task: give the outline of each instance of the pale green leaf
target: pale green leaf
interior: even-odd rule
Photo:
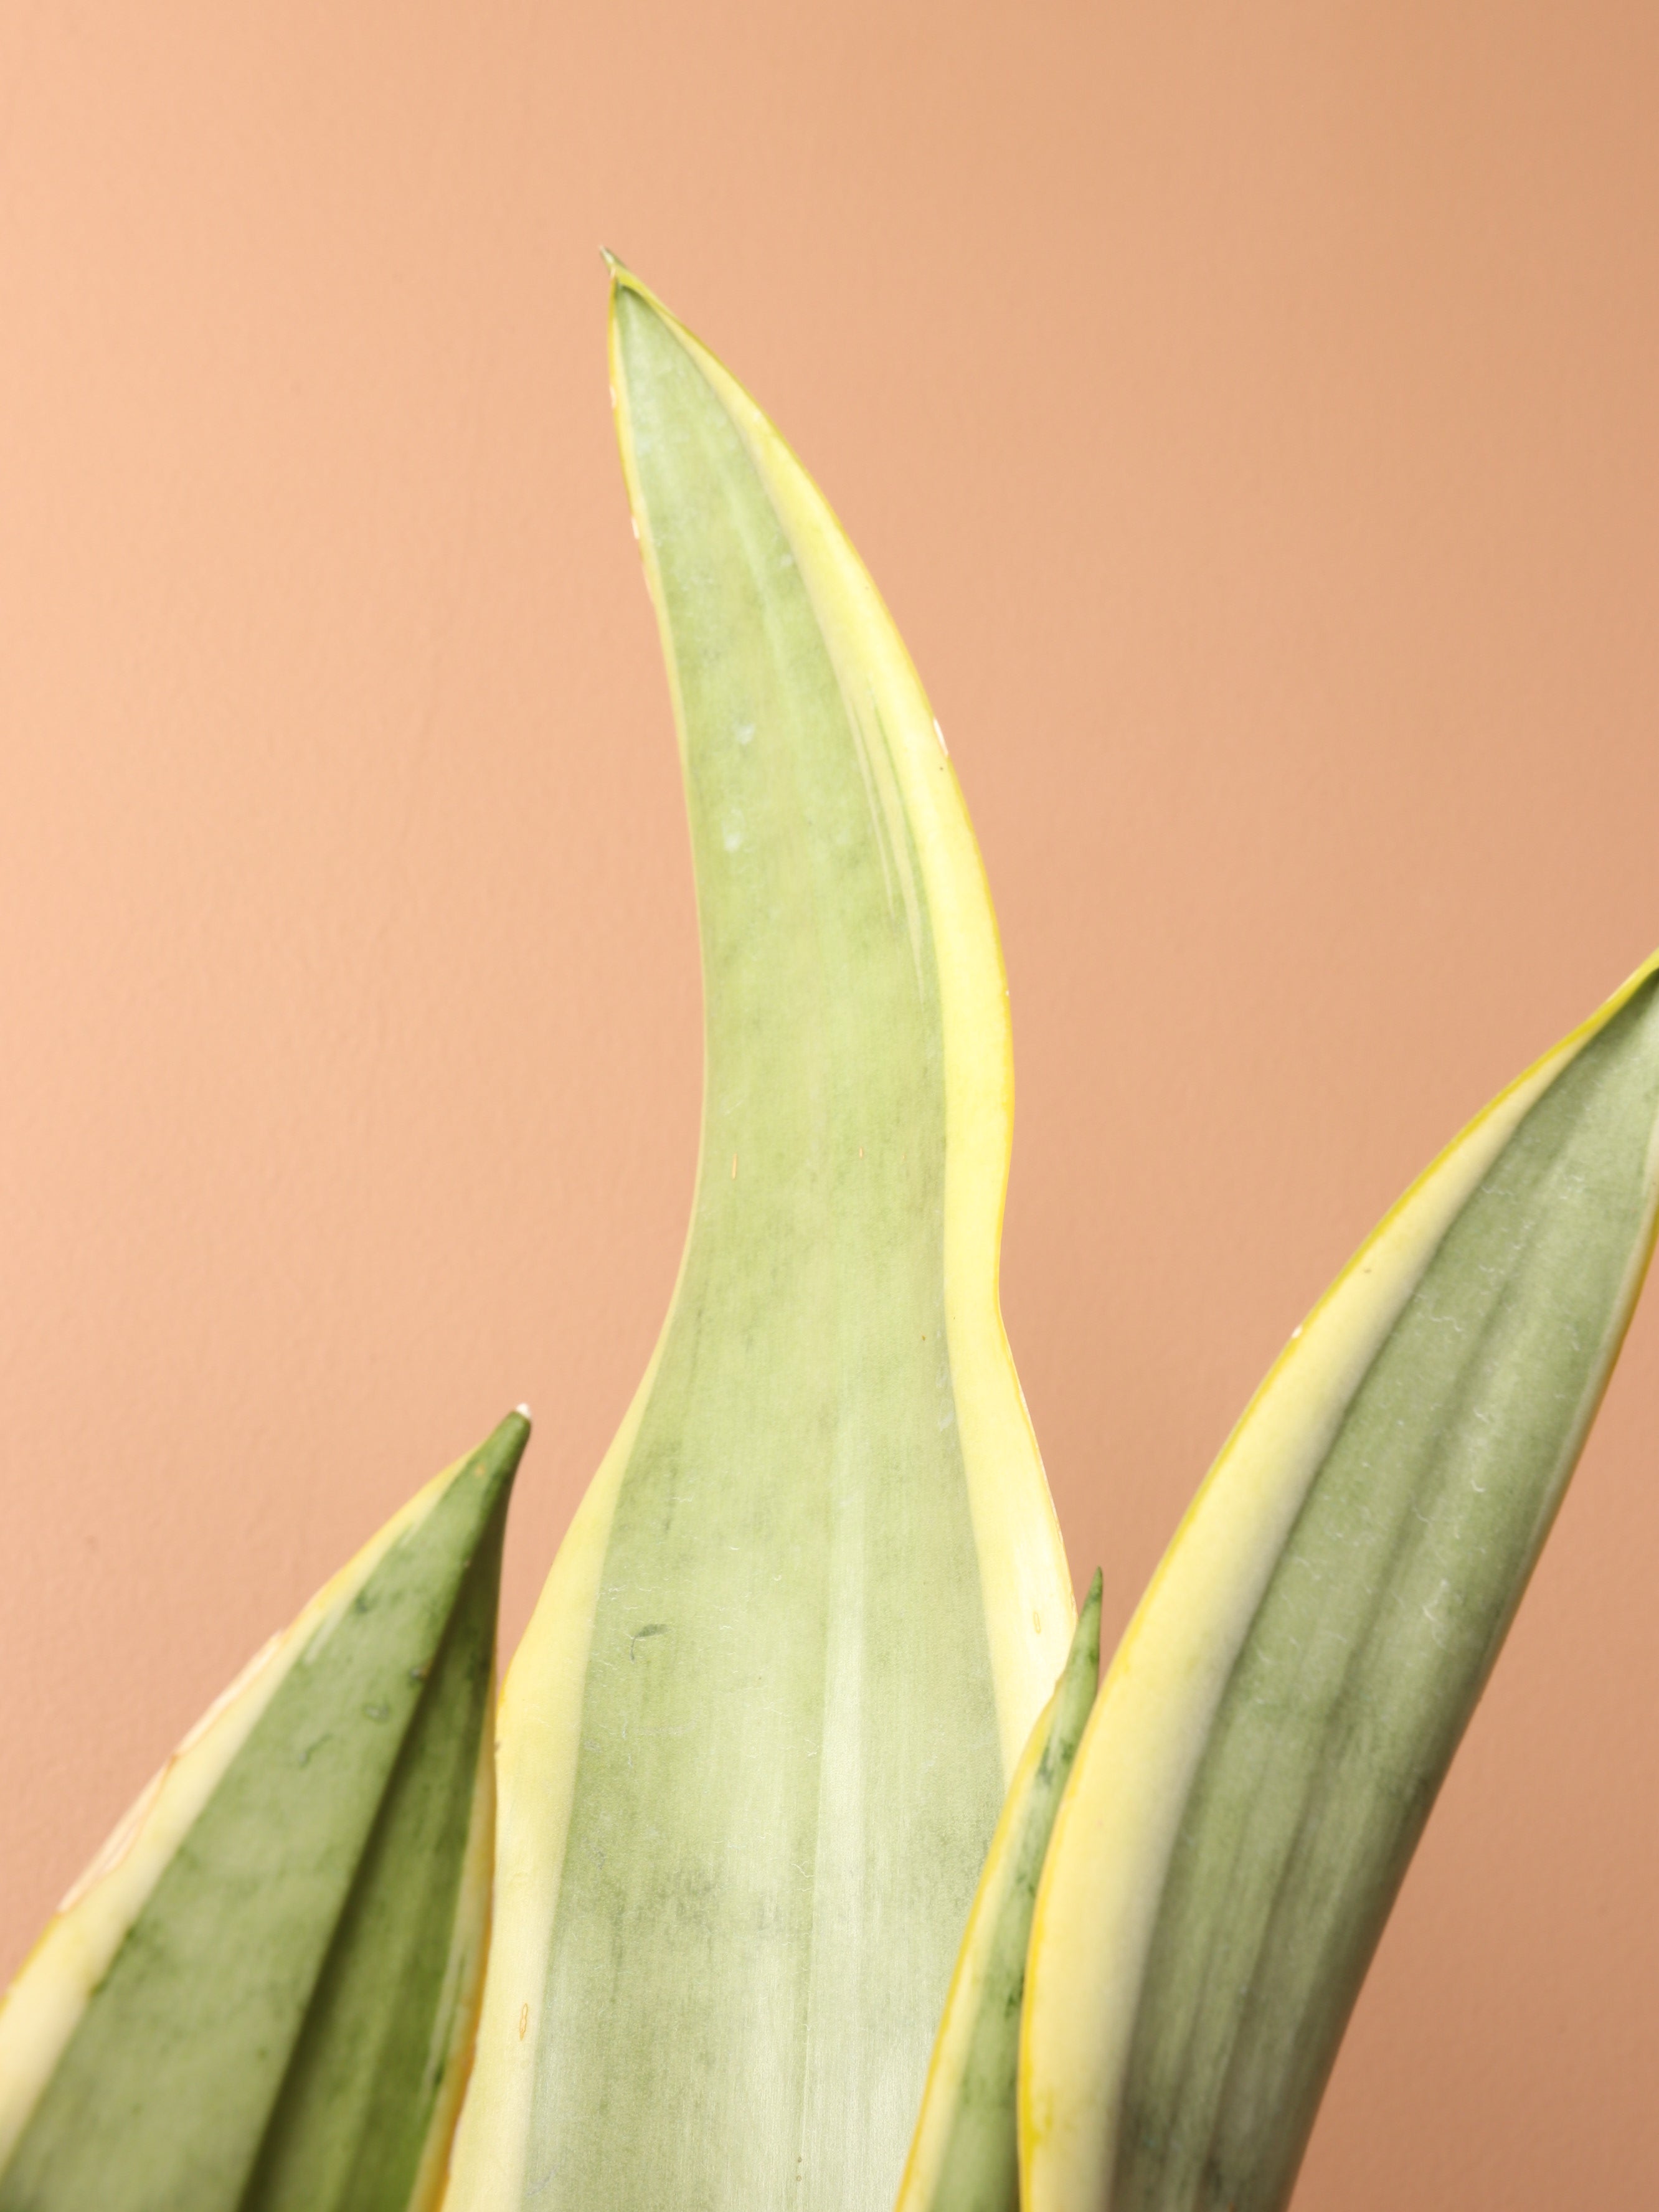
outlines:
[[[685,331],[622,271],[614,289],[612,363],[623,459],[680,733],[697,887],[707,1014],[702,1148],[691,1225],[673,1304],[644,1384],[571,1529],[503,1695],[497,1922],[475,2075],[458,2141],[451,2211],[888,2212],[962,1928],[1013,1762],[1062,1662],[1073,1614],[1059,1535],[997,1312],[996,1262],[1012,1102],[1005,989],[984,878],[946,756],[902,644],[832,515],[755,405]]]

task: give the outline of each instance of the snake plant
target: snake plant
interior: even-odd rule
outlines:
[[[705,981],[706,1085],[694,1215],[672,1302],[645,1378],[568,1531],[502,1692],[493,1765],[484,1723],[502,1515],[523,1421],[421,1495],[217,1707],[48,1933],[0,2013],[0,2212],[171,2207],[539,2212],[1270,2212],[1285,2204],[1341,2032],[1409,1856],[1512,1615],[1605,1384],[1651,1249],[1659,1187],[1659,966],[1651,964],[1475,1121],[1403,1199],[1291,1341],[1207,1478],[1097,1692],[1099,1578],[1079,1619],[996,1298],[1012,1095],[1006,991],[981,864],[941,736],[891,620],[822,498],[754,401],[632,275],[612,264],[611,379],[624,474],[665,658],[690,819]]]

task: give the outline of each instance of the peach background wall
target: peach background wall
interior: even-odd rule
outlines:
[[[751,385],[815,471],[890,598],[949,735],[1000,907],[1022,1088],[1004,1270],[1007,1320],[1079,1576],[1101,1559],[1120,1626],[1206,1462],[1277,1347],[1360,1237],[1445,1137],[1657,941],[1659,14],[1638,0],[1036,3],[351,0],[0,0],[0,1975],[160,1757],[247,1654],[411,1488],[526,1396],[539,1419],[510,1534],[509,1640],[647,1357],[673,1279],[696,1152],[700,1014],[692,902],[666,698],[617,471],[605,392],[600,241],[621,250]],[[1649,1304],[1510,1646],[1432,1824],[1349,2037],[1297,2199],[1299,2212],[1644,2206],[1659,2147],[1659,1304]]]

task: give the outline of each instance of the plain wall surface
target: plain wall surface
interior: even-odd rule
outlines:
[[[416,1486],[527,1397],[538,1418],[508,1536],[508,1644],[648,1355],[673,1280],[696,1161],[701,1039],[693,902],[666,693],[620,483],[606,398],[601,242],[620,251],[752,388],[824,487],[888,599],[940,715],[986,855],[1009,963],[1020,1098],[1003,1272],[1006,1315],[1079,1581],[1104,1562],[1108,1632],[1121,1627],[1206,1463],[1286,1335],[1400,1189],[1487,1097],[1595,1005],[1658,942],[1659,13],[1644,4],[989,5],[352,4],[0,0],[0,1976],[161,1757],[246,1656]],[[1559,1525],[1428,1832],[1349,2033],[1297,2197],[1297,2212],[1538,2212],[1647,2206],[1659,2151],[1659,1290],[1650,1291]]]

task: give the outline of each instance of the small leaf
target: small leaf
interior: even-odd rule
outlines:
[[[1540,1548],[1617,1354],[1652,1247],[1659,1162],[1659,963],[1653,963],[1475,1121],[1396,1206],[1281,1356],[1201,1489],[1110,1668],[1057,1820],[1034,1922],[1020,2079],[1022,2180],[1026,2212],[1274,2212],[1287,2202],[1340,2036],[1409,1858]]]
[[[494,1811],[489,1719],[501,1550],[507,1498],[529,1426],[515,1413],[473,1455],[428,1486],[259,1656],[180,1747],[46,1932],[0,2008],[0,2212],[413,2212],[434,2202],[465,2074],[483,1966]]]
[[[1097,1571],[1081,1613],[1061,1680],[1032,1731],[1008,1794],[975,1899],[938,2037],[896,2212],[1018,2212],[1018,2185],[1015,2114],[1019,2026],[1031,1917],[1055,1813],[1096,1696],[1098,1675],[1102,1576]]]

